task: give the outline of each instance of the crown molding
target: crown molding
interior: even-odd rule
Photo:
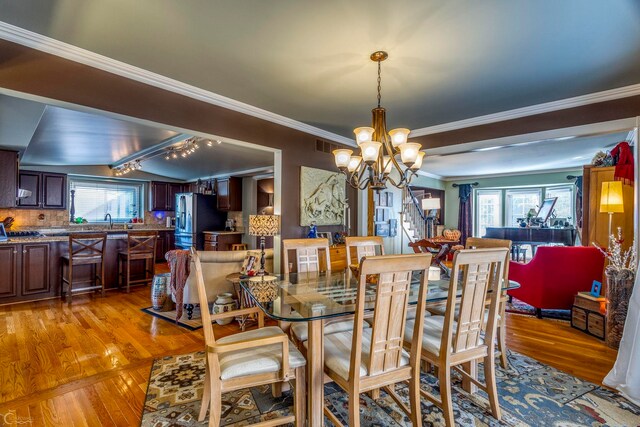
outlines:
[[[355,142],[348,138],[239,101],[172,79],[78,47],[24,29],[4,22],[0,21],[0,38],[12,42],[76,62],[120,76],[224,108],[235,111],[303,132],[322,138],[352,146]]]
[[[428,127],[413,130],[409,137],[416,137],[446,132],[469,127],[477,126],[514,119],[571,108],[633,96],[640,95],[640,84],[637,84],[628,86],[560,100],[506,111],[462,120]]]
[[[571,172],[580,171],[581,166],[577,166],[573,167],[570,167],[541,170],[517,172],[513,172],[493,174],[481,175],[467,176],[445,177],[441,180],[446,183],[450,183],[454,181],[472,181],[482,179],[509,177],[531,175],[540,175],[556,173]],[[521,185],[519,186],[513,186],[514,188],[527,187],[527,185]],[[493,188],[491,187],[482,187],[485,188]]]

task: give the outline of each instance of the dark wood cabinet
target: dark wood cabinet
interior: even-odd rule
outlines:
[[[32,244],[26,244],[22,245],[22,260],[21,264],[22,270],[22,295],[29,295],[45,293],[49,293],[50,289],[50,248],[49,243],[34,243]]]
[[[176,194],[184,191],[184,187],[182,184],[154,181],[153,181],[150,184],[150,211],[171,211],[175,210],[175,196]]]
[[[242,182],[241,178],[233,177],[217,180],[216,188],[217,200],[217,208],[221,211],[242,211]]]
[[[22,249],[17,245],[0,245],[0,298],[9,298],[18,296],[19,278],[19,261],[21,257],[21,253],[17,252]]]
[[[5,208],[12,208],[16,206],[17,202],[16,198],[18,185],[18,153],[13,151],[8,151],[0,150],[0,207]]]
[[[229,251],[232,244],[241,243],[242,241],[242,234],[238,233],[214,233],[204,232],[204,251]]]
[[[41,201],[41,180],[42,176],[39,172],[23,171],[19,171],[19,177],[18,188],[21,189],[30,191],[31,193],[30,197],[25,197],[18,200],[17,206],[28,208],[39,208]]]
[[[67,205],[67,176],[63,174],[51,173],[44,173],[29,171],[19,171],[18,188],[31,191],[33,193],[29,197],[18,199],[18,206],[24,208],[53,209],[66,209]]]
[[[156,247],[156,263],[166,262],[165,255],[168,251],[175,249],[175,239],[174,230],[169,230],[165,231],[158,231],[158,239]]]
[[[66,209],[67,201],[67,187],[66,183],[67,177],[61,174],[43,173],[42,176],[42,207],[49,209]]]

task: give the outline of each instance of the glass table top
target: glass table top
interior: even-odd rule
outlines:
[[[322,273],[304,273],[284,275],[277,275],[251,278],[241,276],[240,283],[242,287],[265,313],[269,317],[279,320],[292,322],[299,321],[306,321],[354,314],[357,290],[357,281],[348,269],[340,272]],[[448,296],[450,279],[428,280],[427,303],[445,302]],[[367,284],[365,288],[365,310],[373,310],[376,288],[376,284]],[[414,273],[409,298],[409,304],[416,305],[419,288],[419,274]],[[507,290],[514,289],[520,286],[517,282],[510,281],[502,289]],[[461,295],[461,287],[458,285],[457,295]]]

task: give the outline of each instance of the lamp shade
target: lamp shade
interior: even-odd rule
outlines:
[[[256,236],[274,236],[279,234],[280,224],[280,215],[250,215],[249,220],[249,235]]]
[[[336,166],[339,168],[347,168],[351,158],[351,153],[352,155],[353,151],[349,149],[336,149],[338,150],[333,150],[333,152],[335,159]]]
[[[421,148],[421,145],[417,143],[408,143],[408,142],[399,146],[401,153],[401,159],[404,164],[408,166],[413,165],[416,161]]]
[[[440,209],[440,198],[424,198],[426,199],[422,199],[422,209],[425,210]]]
[[[611,181],[609,182],[603,182],[602,185],[600,205],[600,213],[624,213],[622,181]]]

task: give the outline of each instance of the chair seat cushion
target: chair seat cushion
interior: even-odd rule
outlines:
[[[277,372],[281,369],[282,363],[282,348],[281,344],[274,344],[263,346],[253,346],[249,343],[247,343],[248,349],[219,354],[220,372],[221,370],[220,379],[227,380],[248,375]],[[282,335],[287,335],[278,327],[272,326],[239,333],[225,337],[216,341],[219,344],[225,344],[254,339],[264,338]],[[305,365],[306,361],[304,357],[297,349],[294,344],[289,342],[289,367],[292,369],[301,367]]]
[[[343,321],[337,321],[333,323],[326,324],[324,328],[324,334],[326,335],[341,332],[349,331],[353,330],[354,320],[345,320]],[[308,340],[308,322],[296,322],[291,325],[291,330],[297,340],[301,342],[304,342]],[[365,322],[364,325],[365,328],[370,328],[369,324]]]
[[[345,331],[324,336],[324,350],[325,366],[347,381],[349,377],[350,363],[353,335],[353,331]],[[360,377],[368,375],[368,366],[371,343],[372,328],[364,328],[362,338],[362,355],[360,369]],[[405,350],[402,350],[401,366],[405,366],[409,364],[410,356]],[[307,341],[303,344],[307,347]]]
[[[442,305],[431,308],[430,307],[431,314],[439,316],[444,316],[446,311],[446,306]],[[457,322],[459,315],[460,305],[458,304],[457,303],[454,312],[454,318]],[[488,308],[485,312],[484,323],[488,322],[489,311]],[[501,320],[501,317],[499,313],[497,316],[497,321]]]
[[[423,338],[422,344],[423,350],[429,351],[431,353],[438,355],[440,351],[445,316],[429,316],[424,319]],[[405,326],[405,340],[410,341],[412,340],[414,325],[415,327],[415,319],[407,319]],[[456,326],[454,321],[454,330]]]
[[[407,313],[407,320],[414,319],[416,318],[416,310],[409,310]],[[431,313],[429,311],[425,311],[425,317],[430,316],[431,316]]]

